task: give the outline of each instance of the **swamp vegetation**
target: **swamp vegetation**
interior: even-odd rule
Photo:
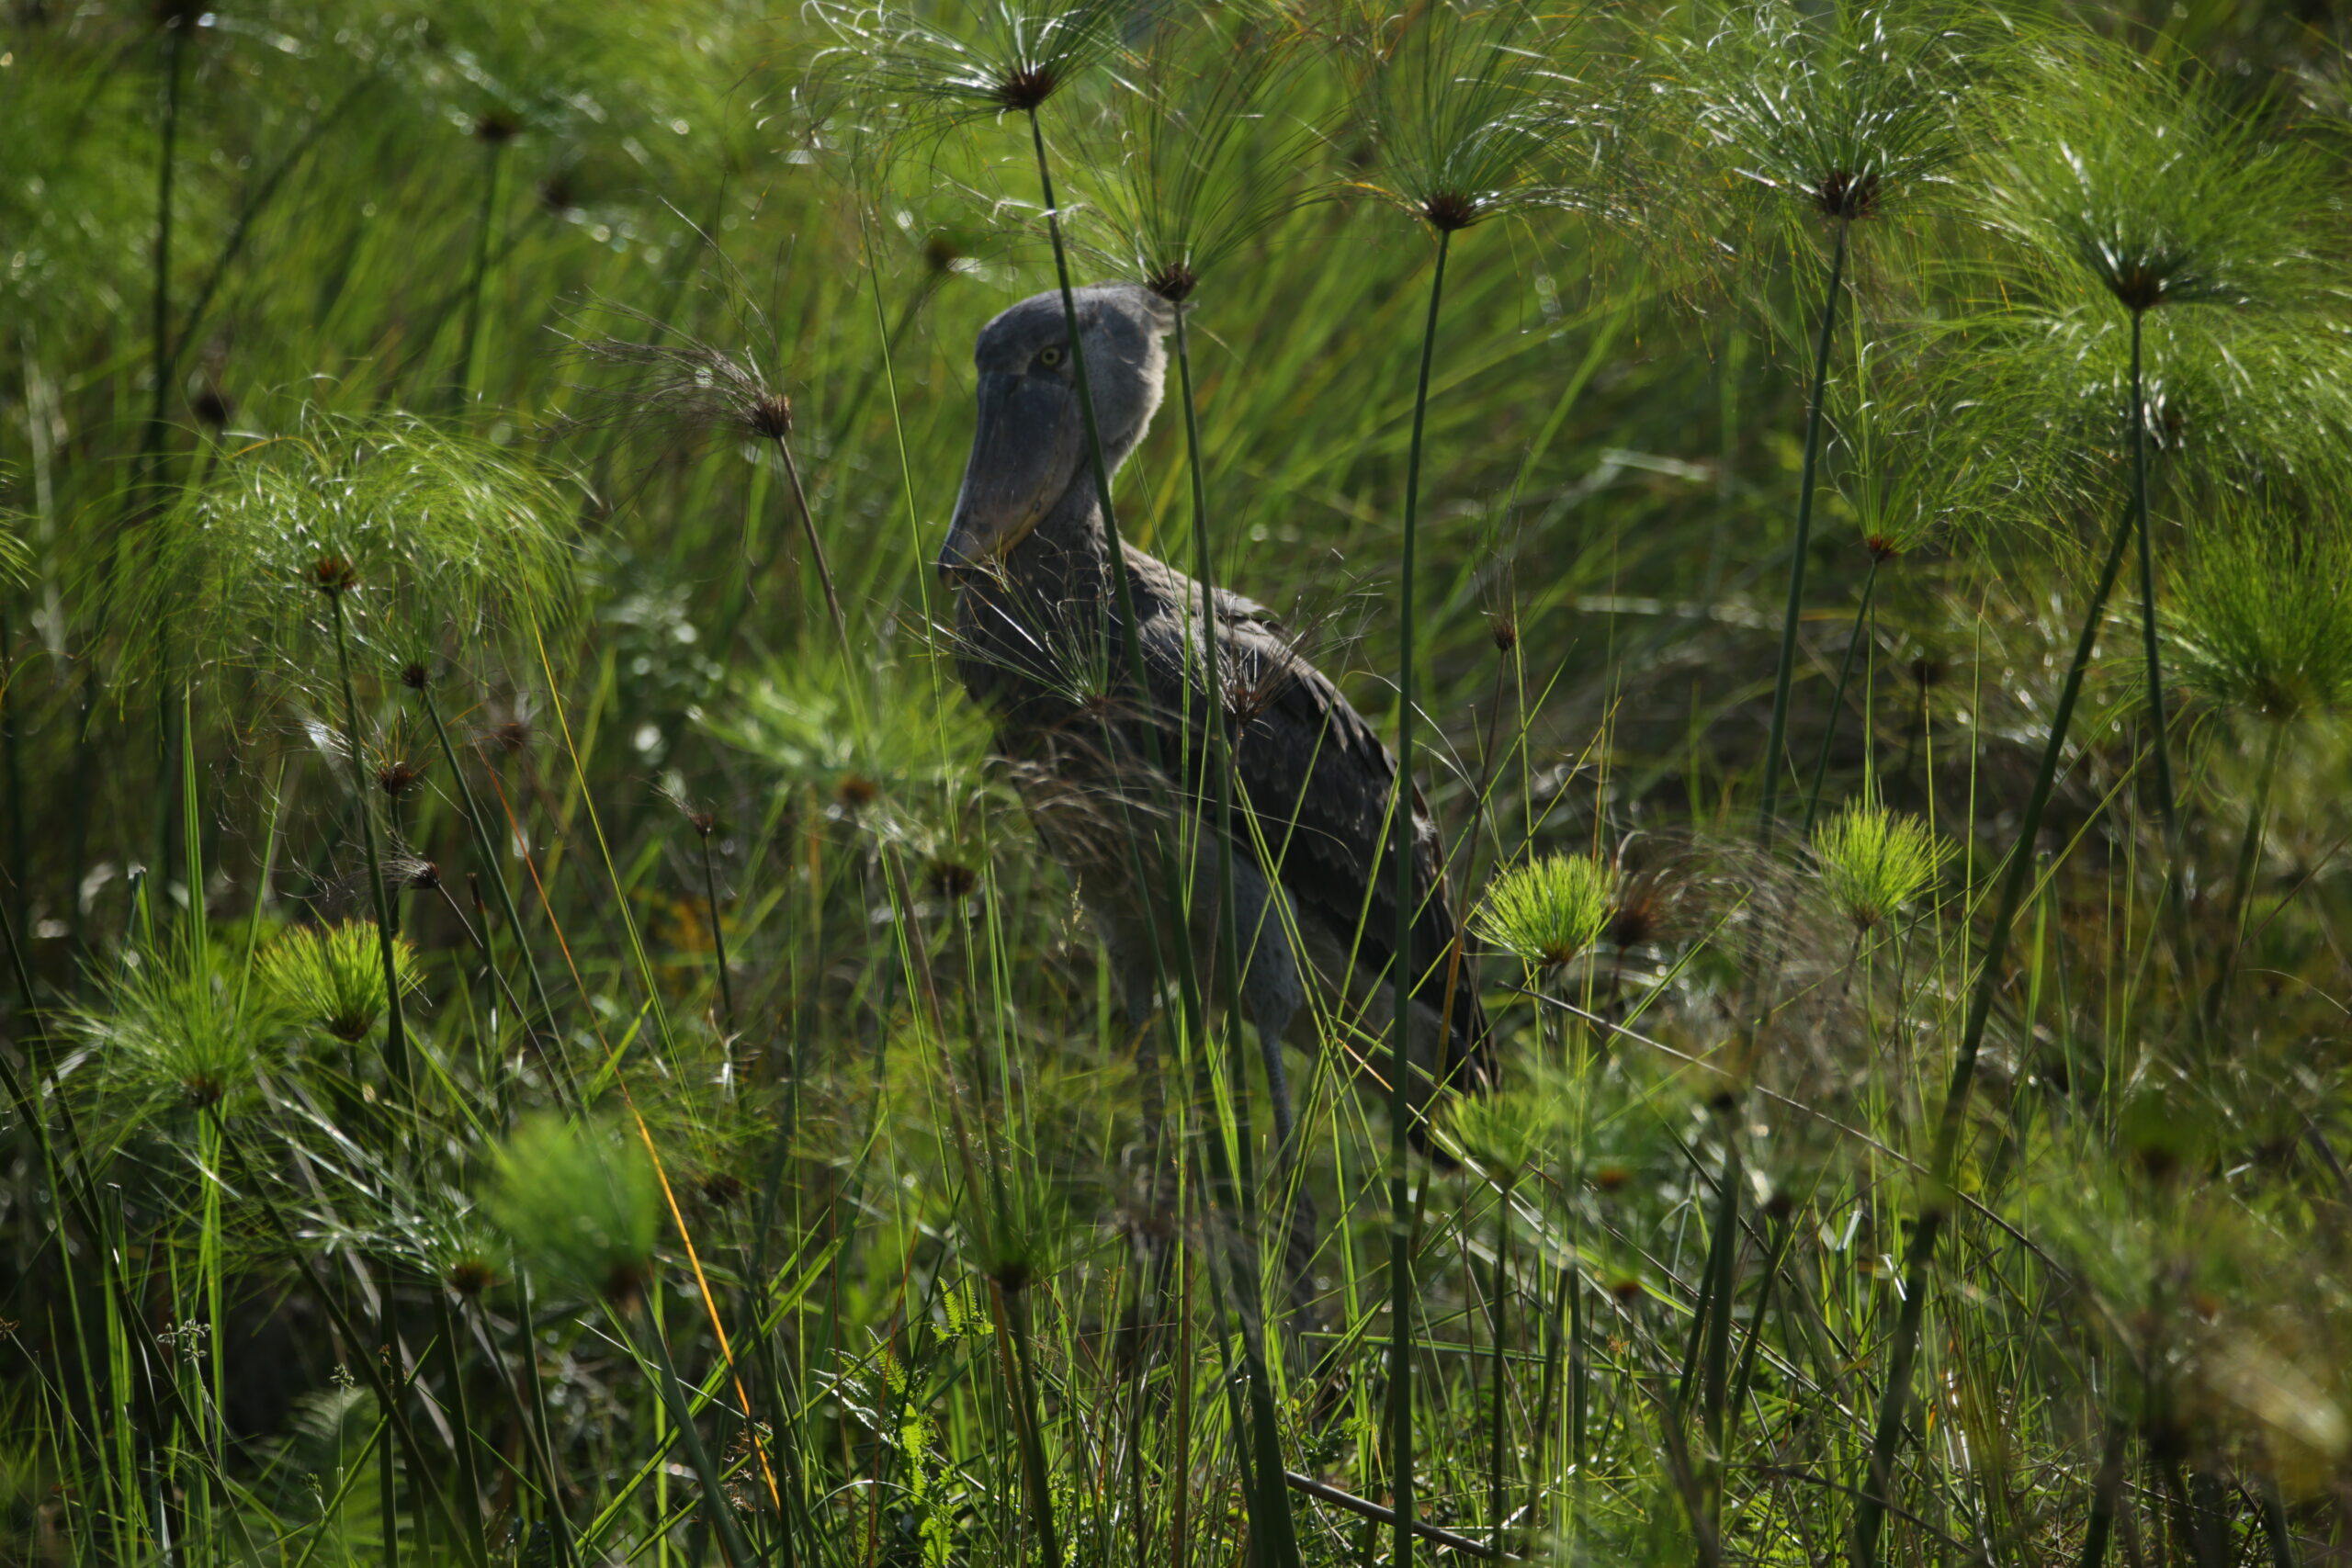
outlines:
[[[1417,1561],[2297,1568],[2352,1549],[2352,54],[2324,5],[1826,0],[5,0],[0,73],[0,1562],[42,1564],[1405,1567]],[[975,333],[1015,299],[1113,277],[1176,301],[1166,408],[1108,496],[1121,541],[1261,603],[1410,763],[1441,829],[1498,1077],[1411,1140],[1377,1028],[1337,1007],[1286,1064],[1296,1130],[1277,1144],[1259,1043],[1176,974],[1143,1034],[955,672],[950,590],[932,569],[971,436]],[[1118,702],[1120,649],[1075,638],[1071,690]],[[1233,737],[1267,679],[1209,650]],[[1223,741],[1170,790],[1230,800]],[[1214,894],[1162,865],[1167,908]]]

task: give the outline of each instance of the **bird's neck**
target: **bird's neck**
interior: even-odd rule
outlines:
[[[1067,592],[1107,581],[1109,541],[1091,468],[1082,467],[1066,492],[1035,528],[1006,555],[1006,565],[1011,574],[1034,583],[1056,582]]]
[[[1031,531],[1000,557],[995,570],[972,575],[957,594],[958,668],[968,692],[993,709],[1008,735],[1055,728],[1074,714],[1073,694],[1087,684],[1087,651],[1099,644],[1112,606],[1108,540],[1089,471],[1082,470],[1078,479]]]

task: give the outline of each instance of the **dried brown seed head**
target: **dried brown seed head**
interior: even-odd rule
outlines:
[[[1480,205],[1475,197],[1454,192],[1437,192],[1425,198],[1419,207],[1419,214],[1434,230],[1449,233],[1466,229],[1477,221],[1481,214]]]
[[[486,1292],[496,1280],[495,1272],[488,1262],[476,1258],[465,1258],[451,1264],[446,1271],[445,1280],[450,1289],[469,1299],[478,1297]]]
[[[2136,314],[2154,308],[2164,302],[2168,280],[2163,274],[2143,264],[2133,264],[2121,269],[2109,278],[2109,288],[2117,299]]]
[[[790,400],[782,394],[771,394],[755,400],[745,412],[745,423],[753,434],[769,440],[781,441],[789,436],[793,427],[793,416]]]
[[[746,1190],[744,1181],[737,1175],[725,1171],[713,1171],[704,1175],[698,1181],[699,1190],[706,1202],[715,1207],[730,1207],[742,1197]]]
[[[645,1269],[634,1261],[621,1261],[612,1265],[603,1283],[603,1293],[616,1308],[626,1314],[633,1311],[641,1299],[649,1280]]]
[[[959,900],[969,897],[978,886],[979,875],[972,866],[957,861],[945,859],[934,859],[926,869],[926,880],[933,890],[944,897]]]
[[[403,799],[413,794],[423,784],[424,771],[421,765],[397,759],[385,761],[377,768],[375,776],[379,786],[388,797],[396,800]]]
[[[1627,882],[1609,919],[1608,936],[1612,944],[1621,949],[1642,946],[1655,938],[1663,922],[1658,889],[1645,879]]]
[[[476,737],[480,744],[503,755],[519,754],[528,747],[532,733],[530,725],[523,719],[513,719],[492,727]]]
[[[1833,170],[1821,177],[1811,193],[1814,203],[1823,216],[1836,220],[1849,220],[1869,218],[1878,211],[1881,190],[1880,176],[1874,173],[1855,174],[1842,170]]]
[[[929,269],[935,274],[944,274],[953,270],[956,263],[964,259],[967,253],[957,238],[948,231],[934,231],[926,237],[923,245],[924,261]]]
[[[1005,109],[1017,112],[1029,112],[1042,106],[1061,84],[1052,65],[1040,64],[1015,67],[1008,72],[997,85],[996,96]]]
[[[1183,261],[1173,261],[1158,265],[1147,272],[1142,281],[1149,291],[1172,304],[1181,304],[1194,291],[1198,283],[1197,274]]]

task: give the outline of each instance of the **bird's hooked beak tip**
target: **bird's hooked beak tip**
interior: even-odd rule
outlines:
[[[978,526],[969,513],[960,507],[933,562],[941,582],[952,591],[969,585],[989,570],[995,555],[984,528]]]
[[[941,581],[951,590],[967,587],[1002,572],[1004,554],[1031,532],[1025,525],[1002,540],[979,544],[952,536],[943,547],[934,564]]]
[[[975,540],[967,514],[959,499],[959,505],[933,563],[941,582],[950,590],[959,589],[973,577],[981,564],[973,548]]]

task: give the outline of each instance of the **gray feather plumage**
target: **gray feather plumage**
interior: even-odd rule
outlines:
[[[1200,585],[1129,545],[1123,558],[1149,693],[1138,701],[1123,651],[1109,551],[1069,376],[1060,296],[1044,295],[1012,307],[981,333],[982,414],[944,565],[958,583],[957,662],[966,688],[990,711],[1046,848],[1070,870],[1138,1004],[1152,984],[1150,897],[1137,876],[1153,874],[1162,842],[1209,853],[1203,832],[1169,832],[1172,814],[1234,838],[1243,942],[1250,953],[1240,1002],[1261,1030],[1288,1034],[1307,985],[1376,1040],[1396,931],[1393,867],[1383,831],[1396,782],[1395,759],[1329,678],[1300,655],[1266,607],[1224,590],[1214,594],[1216,678],[1204,668]],[[1412,930],[1417,1067],[1458,1085],[1484,1081],[1487,1031],[1470,966],[1459,959],[1439,835],[1416,790],[1411,809],[1418,913]],[[1114,469],[1140,439],[1160,399],[1168,307],[1139,289],[1107,285],[1080,291],[1080,333],[1107,459]],[[1227,728],[1238,797],[1230,821],[1208,824],[1202,757],[1211,714]],[[1152,787],[1141,725],[1155,725],[1166,771]],[[1195,917],[1205,976],[1214,907]],[[1194,874],[1203,905],[1215,879]]]

